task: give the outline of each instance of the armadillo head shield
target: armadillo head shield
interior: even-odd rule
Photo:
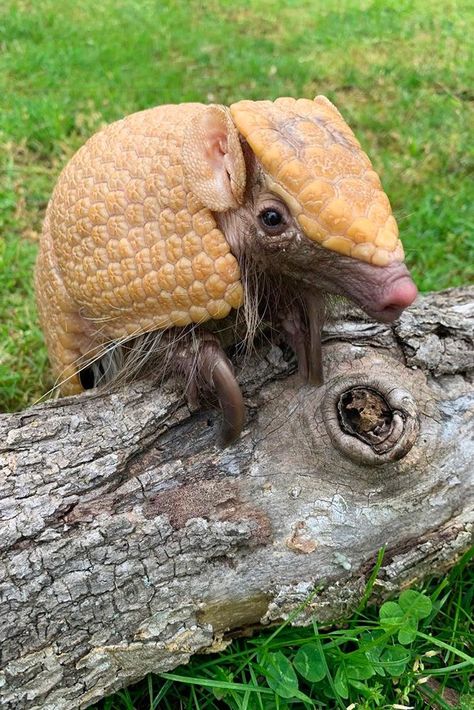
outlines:
[[[241,101],[231,106],[232,118],[239,132],[245,139],[263,168],[266,175],[268,189],[283,199],[307,237],[325,248],[377,266],[384,266],[404,260],[403,248],[398,236],[398,229],[387,197],[368,157],[335,106],[323,96],[319,96],[313,101],[305,99],[281,98],[274,101]]]

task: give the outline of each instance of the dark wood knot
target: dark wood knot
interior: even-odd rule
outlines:
[[[325,426],[334,446],[354,461],[370,465],[377,465],[400,460],[412,449],[419,432],[419,418],[415,401],[411,393],[395,384],[388,376],[373,377],[366,374],[358,373],[339,377],[329,383],[322,405],[322,410]]]

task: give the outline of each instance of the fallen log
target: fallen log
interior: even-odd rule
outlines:
[[[264,345],[240,374],[248,409],[248,425],[237,444],[223,451],[214,446],[220,415],[213,411],[191,411],[170,385],[159,391],[143,381],[118,392],[95,392],[43,404],[19,413],[0,415],[0,622],[1,650],[0,699],[2,708],[56,710],[83,708],[152,671],[165,671],[187,661],[193,653],[219,649],[238,631],[287,618],[315,588],[319,590],[295,622],[306,624],[313,613],[324,624],[346,616],[359,603],[379,548],[387,547],[375,588],[385,595],[453,562],[470,543],[473,515],[474,405],[473,370],[474,288],[461,288],[424,296],[393,326],[374,324],[354,311],[326,328],[324,345],[325,385],[319,388],[301,385],[289,354],[275,346]]]

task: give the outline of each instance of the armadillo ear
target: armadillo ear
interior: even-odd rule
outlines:
[[[183,166],[187,186],[210,210],[219,212],[238,207],[243,201],[246,180],[245,163],[237,130],[232,120],[229,110],[224,106],[210,105],[192,118],[186,130],[183,147]]]

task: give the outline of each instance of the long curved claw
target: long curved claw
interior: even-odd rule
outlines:
[[[213,383],[223,415],[223,422],[220,434],[220,442],[223,448],[234,442],[239,436],[242,430],[245,419],[245,411],[243,399],[239,384],[236,379],[228,362],[225,362],[226,358],[222,356],[221,360],[217,362],[212,374]]]
[[[240,387],[234,375],[230,362],[220,347],[213,343],[208,342],[201,347],[199,362],[200,377],[208,388],[216,393],[223,416],[223,422],[220,434],[220,445],[224,448],[231,444],[240,436],[245,420],[245,407]]]

